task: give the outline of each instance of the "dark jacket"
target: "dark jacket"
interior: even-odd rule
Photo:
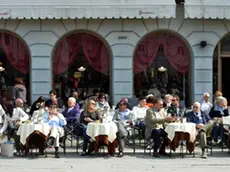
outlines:
[[[61,98],[57,98],[57,104],[58,102],[57,108],[63,108],[64,103],[63,102]],[[45,106],[48,107],[49,106],[51,101],[53,100],[50,99],[45,102]]]
[[[89,122],[85,121],[84,118],[87,117],[88,117],[94,121],[101,119],[100,118],[100,117],[97,111],[93,113],[89,112],[86,112],[86,113],[83,111],[80,116],[80,123],[86,125],[88,125]]]
[[[62,113],[65,118],[66,118],[67,122],[70,121],[78,119],[76,118],[80,116],[80,111],[79,106],[77,103],[74,108],[68,112],[68,108],[65,109]]]
[[[222,111],[214,110],[214,105],[213,107],[209,113],[209,115],[212,119],[216,117],[219,118],[220,118],[224,116],[229,116],[229,114],[228,109],[225,109],[222,114],[221,112]]]
[[[193,111],[189,112],[188,112],[186,116],[188,116],[186,118],[187,122],[191,122],[196,124],[200,124],[200,120],[199,117],[197,117]],[[204,112],[201,111],[202,124],[203,123],[204,124],[208,123],[211,119],[209,115],[204,113]]]

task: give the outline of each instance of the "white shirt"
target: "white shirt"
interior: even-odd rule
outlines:
[[[13,115],[14,116],[10,117],[7,115],[5,115],[5,119],[3,125],[3,126],[0,131],[0,134],[4,132],[7,128],[8,127],[8,123],[11,121],[15,121],[19,120],[20,122],[24,122],[29,119],[29,115],[24,112],[22,108],[18,107],[17,107],[13,109]]]
[[[209,102],[207,102],[203,100],[201,106],[201,110],[206,113],[209,113],[210,110],[212,106],[213,105]]]
[[[0,104],[0,124],[3,123],[3,117],[5,114],[5,112],[2,106]]]
[[[146,110],[147,112],[148,107],[146,107],[134,106],[132,112],[133,110],[134,115],[136,119],[144,119],[146,115]]]
[[[75,107],[70,107],[72,108],[68,108],[67,113],[68,113]]]

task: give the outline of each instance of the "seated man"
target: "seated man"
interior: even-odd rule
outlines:
[[[158,100],[154,100],[154,104],[153,108],[148,109],[146,115],[145,119],[146,129],[145,133],[146,139],[150,139],[148,138],[153,137],[154,143],[154,148],[153,146],[154,151],[153,156],[155,157],[159,157],[160,155],[160,154],[165,156],[169,155],[165,152],[165,148],[167,145],[167,133],[164,131],[163,126],[166,122],[172,122],[176,120],[176,117],[169,116],[165,116],[162,112],[161,114],[161,110],[163,106],[163,100],[161,99],[156,99]],[[161,145],[160,141],[160,137],[163,137],[164,139],[163,143]],[[159,146],[160,148],[159,152],[158,153]]]
[[[45,143],[46,148],[47,147],[52,147],[54,144],[55,150],[55,158],[60,158],[59,155],[59,139],[64,136],[64,128],[63,128],[66,124],[67,123],[63,115],[62,114],[57,112],[56,104],[55,106],[52,101],[49,101],[48,104],[48,113],[44,114],[44,115],[42,119],[43,122],[48,124],[50,127],[50,132],[49,137]]]
[[[29,119],[29,115],[22,110],[24,109],[22,109],[24,105],[22,99],[18,98],[15,102],[16,106],[13,110],[13,112],[12,116],[9,116],[5,114],[4,119],[3,127],[1,128],[0,133],[1,134],[6,130],[9,125],[10,129],[14,129],[12,130],[18,129],[18,128],[20,124],[20,123],[24,122]]]
[[[173,96],[171,105],[167,107],[167,113],[174,117],[175,116],[178,118],[183,116],[183,114],[185,110],[184,108],[180,107],[180,100],[179,96]]]
[[[114,116],[113,115],[113,120],[116,124],[118,128],[117,138],[118,144],[118,151],[119,149],[118,157],[123,157],[124,145],[125,144],[124,140],[128,135],[128,133],[127,128],[134,123],[135,117],[133,113],[129,110],[127,106],[128,106],[128,102],[124,99],[121,99],[119,105],[119,109],[116,110]]]
[[[47,107],[50,105],[48,105],[51,100],[55,106],[56,105],[57,108],[63,108],[64,104],[61,98],[57,98],[57,94],[55,90],[51,90],[49,93],[50,97],[50,99],[45,102],[45,106]]]
[[[68,100],[67,105],[68,103],[68,108],[65,109],[62,113],[66,119],[67,120],[67,124],[71,124],[70,123],[75,121],[78,119],[76,118],[80,116],[80,111],[79,106],[76,102],[76,99],[74,97],[70,97]]]
[[[205,149],[207,146],[207,137],[211,136],[211,134],[213,126],[213,122],[208,114],[206,114],[200,110],[200,104],[199,102],[195,102],[193,105],[193,111],[189,112],[187,115],[187,122],[191,122],[196,124],[197,132],[198,136],[200,139],[200,146],[202,150],[202,155],[201,157],[206,159],[207,157],[207,155]]]
[[[227,99],[221,96],[220,96],[216,98],[215,104],[213,108],[211,110],[209,114],[209,115],[214,122],[215,123],[213,127],[213,134],[214,144],[220,143],[223,142],[223,136],[224,130],[222,122],[222,118],[228,116],[229,116],[228,108],[227,103]]]
[[[133,108],[133,112],[136,120],[135,125],[136,126],[140,128],[143,132],[145,131],[145,126],[144,119],[146,115],[146,110],[147,112],[148,106],[146,104],[146,97],[141,97],[139,98],[139,102],[138,106],[134,106]],[[143,133],[142,134],[144,137],[144,133]]]

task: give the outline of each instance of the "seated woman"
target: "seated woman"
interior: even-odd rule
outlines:
[[[59,139],[64,136],[64,128],[63,128],[66,124],[67,123],[63,115],[57,111],[56,105],[54,105],[52,101],[47,101],[49,102],[46,102],[48,106],[48,112],[44,114],[43,118],[42,119],[43,122],[46,123],[50,126],[50,132],[49,137],[45,143],[46,148],[47,147],[51,147],[54,146],[55,148],[55,158],[60,158],[59,153]]]
[[[33,111],[33,114],[31,118],[31,122],[36,123],[40,123],[45,113],[45,99],[43,102],[39,102],[36,104],[36,108],[38,108],[38,110]]]
[[[134,114],[127,108],[127,101],[125,99],[121,99],[119,103],[119,109],[115,111],[115,113],[113,119],[113,120],[116,124],[118,128],[117,138],[118,142],[118,151],[119,149],[118,157],[123,157],[124,146],[125,144],[124,140],[128,135],[128,127],[129,127],[134,124],[135,118]]]
[[[110,107],[108,102],[107,102],[105,98],[105,94],[104,93],[100,93],[98,96],[98,101],[96,102],[96,106],[97,110],[104,111],[105,112],[109,111]]]
[[[42,96],[40,96],[32,105],[30,110],[29,115],[32,116],[34,112],[34,111],[39,110],[39,104],[43,103],[44,101],[45,103],[45,98]]]
[[[222,117],[227,116],[229,116],[229,114],[227,106],[227,99],[221,96],[220,96],[216,98],[215,104],[213,108],[211,110],[209,114],[209,115],[213,120],[214,121],[213,134],[214,144],[221,143],[222,140],[223,142],[223,130]]]
[[[89,141],[90,141],[90,138],[86,133],[88,123],[93,122],[97,120],[100,120],[100,117],[96,110],[96,104],[94,100],[91,100],[87,101],[84,111],[81,113],[80,118],[80,122],[83,126],[83,135],[84,139],[83,146],[83,152],[80,154],[83,156],[85,156],[87,153],[86,153]],[[91,152],[91,150],[88,150],[88,153],[92,153]]]

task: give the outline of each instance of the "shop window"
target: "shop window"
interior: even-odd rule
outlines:
[[[26,100],[25,100],[28,104],[30,99],[29,97],[30,93],[29,80],[30,74],[29,76],[30,58],[28,48],[24,43],[23,41],[13,34],[6,32],[0,32],[0,76],[4,78],[2,80],[0,77],[0,90],[12,89],[15,84],[15,79],[21,78],[18,80],[23,80],[27,90]]]
[[[77,90],[80,94],[84,90],[89,95],[91,95],[94,89],[102,90],[109,95],[110,91],[110,63],[111,63],[109,51],[103,41],[96,36],[92,34],[86,33],[76,33],[67,36],[61,40],[56,47],[54,52],[53,59],[54,82],[54,86],[58,93],[60,97],[65,101],[69,95],[70,96],[73,89]]]
[[[189,50],[183,41],[177,36],[170,32],[158,32],[148,36],[142,41],[141,41],[136,50],[134,58],[134,84],[135,92],[136,96],[145,94],[149,94],[153,93],[157,97],[164,97],[164,95],[169,93],[179,95],[184,104],[185,101],[188,106],[191,98],[190,90],[188,86],[189,80],[189,74],[190,54]]]

